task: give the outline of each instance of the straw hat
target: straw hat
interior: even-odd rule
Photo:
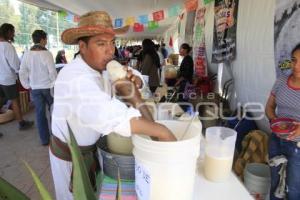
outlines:
[[[123,34],[127,32],[129,28],[129,26],[121,27],[123,28],[113,29],[112,21],[108,13],[104,11],[92,11],[94,12],[89,12],[81,16],[80,17],[79,21],[78,26],[77,28],[71,28],[64,31],[61,36],[61,40],[66,44],[77,44],[79,38],[83,37],[92,36],[105,33],[113,35],[118,34]]]

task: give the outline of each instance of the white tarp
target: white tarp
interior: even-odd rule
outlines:
[[[152,13],[156,11],[163,10],[165,11],[165,19],[159,22],[159,28],[153,31],[149,31],[146,27],[145,31],[137,33],[132,31],[132,27],[127,34],[122,36],[128,38],[144,38],[146,37],[157,38],[161,37],[166,30],[174,23],[176,22],[177,17],[168,17],[167,11],[170,7],[175,5],[179,5],[184,8],[184,0],[71,0],[43,0],[39,1],[35,0],[22,0],[25,2],[30,2],[38,6],[45,7],[49,4],[49,8],[57,10],[57,7],[73,13],[74,14],[81,15],[89,11],[102,10],[106,11],[110,14],[113,19],[118,18],[124,18],[124,22],[127,17],[135,17],[137,21],[139,15],[149,15],[149,19],[152,20]]]
[[[274,42],[274,20],[275,0],[239,0],[239,11],[237,23],[237,59],[233,61],[231,66],[235,83],[236,101],[242,104],[251,103],[258,103],[265,104],[275,79]],[[166,9],[170,6],[177,3],[183,4],[183,0],[104,0],[62,0],[58,1],[52,0],[46,0],[55,5],[66,9],[76,14],[82,14],[91,10],[105,10],[115,17],[125,17],[129,14],[133,16],[137,16],[141,14],[150,14],[154,11],[161,9]],[[213,14],[214,4],[210,3],[207,8],[206,15],[206,26],[205,31],[207,55],[211,55],[212,50],[213,28],[213,22],[214,18]],[[218,68],[216,64],[211,64],[211,56],[208,56],[208,60],[211,71],[217,72]],[[261,128],[267,131],[268,125],[266,119],[258,122]],[[223,77],[223,83],[230,76],[225,66]],[[157,30],[154,34],[158,35],[164,32],[168,26],[162,26],[163,31]],[[179,37],[179,45],[183,42]],[[171,30],[176,30],[176,24]],[[176,22],[171,20],[169,25]]]
[[[239,11],[237,23],[237,55],[236,60],[233,61],[231,66],[233,73],[235,83],[236,101],[242,104],[251,103],[261,103],[264,107],[275,79],[274,42],[274,18],[275,0],[239,0]],[[210,4],[207,10],[206,31],[206,39],[207,55],[211,55],[212,50],[213,30],[213,13],[214,5]],[[268,123],[266,119],[258,121],[258,126],[264,130],[268,130]],[[208,58],[210,69],[216,73],[218,68],[217,64],[211,64],[211,56],[208,56]],[[228,71],[225,66],[223,77],[223,83],[230,77]]]

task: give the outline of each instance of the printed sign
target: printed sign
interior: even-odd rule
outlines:
[[[276,0],[276,6],[274,22],[274,39],[275,45],[274,43],[275,56],[276,76],[278,77],[281,75],[289,75],[291,72],[291,51],[296,45],[299,41],[299,35],[300,25],[299,21],[300,9],[300,4],[299,0],[286,0],[284,1]]]
[[[196,12],[195,20],[194,33],[193,55],[195,71],[195,75],[200,78],[202,77],[206,77],[207,75],[207,62],[205,44],[205,36],[204,32],[205,24],[205,19],[206,7],[201,7],[203,8],[199,8]]]
[[[142,164],[140,164],[136,159],[135,161],[135,187],[136,193],[139,199],[140,200],[149,200],[150,198],[150,192],[151,178],[150,173],[146,170]]]
[[[239,0],[215,0],[215,6],[214,29],[213,46],[212,59],[212,63],[230,62],[234,60],[236,56],[236,32],[237,22],[238,6]]]

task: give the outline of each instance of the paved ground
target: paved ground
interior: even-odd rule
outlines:
[[[17,187],[27,195],[33,200],[39,200],[40,198],[39,194],[28,171],[25,167],[21,160],[27,161],[39,176],[42,181],[54,199],[54,190],[50,166],[49,159],[48,151],[48,147],[42,146],[40,143],[36,126],[26,131],[19,131],[16,123],[18,122],[14,121],[9,123],[4,124],[0,124],[0,132],[4,134],[0,139],[0,176]],[[24,116],[27,119],[34,120],[35,116],[33,110]]]

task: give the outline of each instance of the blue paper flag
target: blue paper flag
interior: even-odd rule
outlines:
[[[73,21],[74,15],[70,13],[68,13],[66,17],[66,20],[69,21]]]
[[[148,20],[148,15],[141,15],[138,17],[139,23],[144,24],[148,24],[149,18]]]
[[[121,18],[117,18],[119,19],[115,19],[115,27],[117,28],[122,27],[123,23],[123,19]]]
[[[178,3],[177,5],[175,5],[171,6],[168,10],[168,15],[169,17],[178,16],[180,13],[182,8],[181,7]]]

